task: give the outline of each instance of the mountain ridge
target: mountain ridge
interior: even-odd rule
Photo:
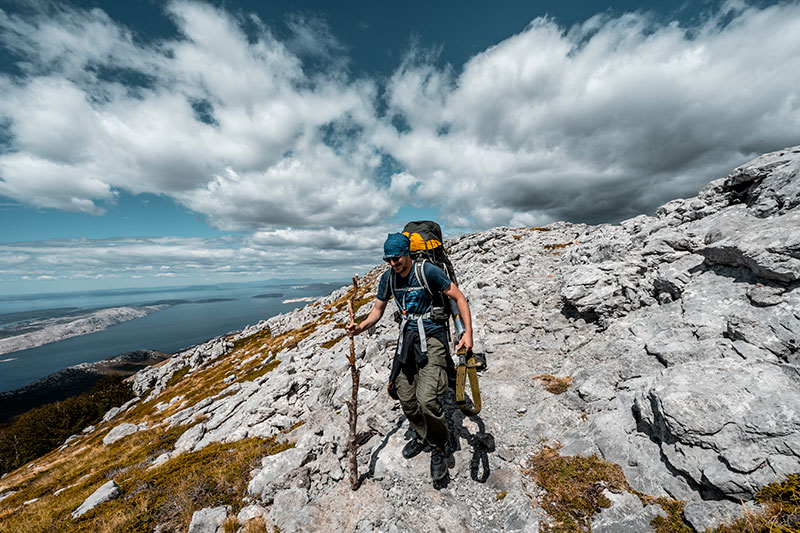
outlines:
[[[592,531],[649,531],[653,520],[668,513],[655,499],[681,501],[684,526],[701,532],[743,515],[760,489],[800,470],[800,371],[797,365],[800,323],[800,146],[763,155],[704,187],[696,197],[668,202],[653,217],[642,215],[615,225],[592,226],[560,222],[538,228],[498,228],[453,239],[445,243],[473,312],[476,350],[488,355],[488,369],[480,375],[484,409],[477,417],[464,417],[448,392],[444,404],[453,435],[454,461],[447,484],[435,488],[430,482],[426,453],[406,462],[399,453],[409,435],[403,415],[384,392],[397,326],[388,318],[354,340],[361,373],[359,417],[361,487],[353,493],[347,480],[347,412],[343,402],[350,397],[345,286],[303,308],[185,350],[132,376],[138,399],[57,451],[0,480],[3,522],[47,515],[65,531],[91,530],[157,487],[146,472],[176,475],[185,461],[260,445],[276,454],[253,452],[243,468],[247,478],[232,497],[208,497],[201,492],[189,503],[164,495],[163,509],[180,508],[181,520],[169,519],[167,511],[148,513],[147,527],[162,531],[216,531],[226,523],[232,530],[271,526],[283,531],[537,531],[555,523],[545,507],[546,491],[529,475],[532,458],[549,449],[569,458],[596,456],[619,466],[630,488],[607,493],[608,507],[590,518]],[[78,519],[68,517],[93,492],[113,480],[118,483],[117,500],[104,502]],[[363,276],[355,313],[364,315],[372,301],[381,265]],[[88,454],[138,457],[83,467],[84,479],[68,474]],[[545,388],[546,376],[572,382],[565,392],[556,395]]]

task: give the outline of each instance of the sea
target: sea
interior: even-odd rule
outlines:
[[[304,282],[271,280],[255,282],[165,287],[142,289],[123,289],[41,294],[0,296],[0,349],[0,386],[0,392],[18,389],[60,370],[82,363],[91,363],[136,350],[151,349],[167,353],[173,353],[223,334],[234,332],[276,315],[296,309],[345,285],[347,281],[308,281]],[[63,339],[9,352],[13,348],[44,342],[51,339]]]

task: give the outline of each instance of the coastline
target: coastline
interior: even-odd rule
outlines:
[[[8,354],[79,336],[93,333],[104,330],[111,326],[146,316],[155,311],[165,308],[167,304],[158,304],[146,306],[122,306],[90,310],[82,314],[48,319],[28,324],[27,327],[36,326],[38,329],[17,335],[0,338],[0,355]]]
[[[130,375],[217,336],[235,334],[261,319],[278,315],[316,299],[332,288],[339,286],[339,282],[326,281],[301,285],[245,283],[230,287],[208,286],[199,295],[196,287],[174,288],[162,299],[153,301],[150,291],[145,291],[144,303],[133,301],[129,304],[106,306],[82,311],[76,306],[86,302],[76,302],[37,311],[12,311],[1,316],[21,322],[52,311],[60,311],[56,315],[42,319],[37,323],[50,322],[49,327],[32,333],[47,334],[54,333],[53,326],[64,325],[74,326],[77,320],[87,319],[95,328],[26,349],[0,353],[0,372],[7,371],[3,377],[9,385],[20,384],[0,391],[0,423],[4,423],[34,408],[90,391],[99,379],[107,375]],[[129,316],[126,310],[147,310],[144,317]],[[110,319],[125,318],[111,323],[100,323],[96,318]],[[0,346],[16,336],[0,337]],[[31,380],[25,379],[25,375],[39,374]]]
[[[103,377],[113,375],[129,377],[142,369],[160,363],[173,355],[153,350],[146,349],[117,355],[107,359],[92,363],[83,363],[60,370],[21,388],[0,393],[0,424],[4,424],[35,408],[88,392]]]

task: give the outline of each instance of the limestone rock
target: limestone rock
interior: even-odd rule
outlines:
[[[535,228],[497,228],[448,240],[446,245],[472,310],[476,349],[488,357],[488,369],[479,374],[484,406],[480,416],[464,417],[448,391],[442,403],[452,432],[453,464],[447,487],[432,487],[427,453],[406,462],[399,456],[411,433],[397,405],[384,392],[398,336],[390,302],[385,318],[356,339],[357,359],[361,368],[358,463],[363,483],[356,493],[349,489],[347,453],[347,401],[351,391],[346,341],[322,348],[342,334],[334,325],[347,320],[347,311],[330,306],[350,290],[345,286],[309,305],[245,328],[234,341],[268,330],[275,336],[305,327],[303,340],[267,357],[281,362],[275,370],[251,381],[239,381],[258,355],[250,354],[219,373],[218,393],[190,404],[161,393],[175,376],[205,371],[231,352],[231,341],[220,337],[179,352],[160,365],[140,371],[132,380],[138,397],[175,412],[165,420],[170,428],[184,427],[175,445],[150,464],[162,464],[180,453],[197,450],[213,442],[232,442],[251,437],[269,437],[294,443],[295,447],[265,458],[249,479],[246,510],[239,518],[266,516],[282,531],[500,531],[536,531],[547,519],[535,500],[540,491],[522,468],[543,445],[562,444],[561,454],[598,455],[621,466],[632,488],[654,497],[667,496],[686,501],[684,519],[698,530],[717,525],[739,509],[733,502],[742,499],[751,510],[755,491],[798,470],[800,451],[800,218],[800,146],[763,156],[710,183],[693,198],[677,199],[659,208],[654,216],[641,215],[617,225],[591,226],[561,222]],[[658,506],[644,506],[633,494],[608,494],[613,505],[594,518],[592,531],[648,531],[650,519],[662,512]],[[553,394],[541,384],[543,374],[572,381],[565,392]],[[361,278],[372,293],[385,264]],[[105,436],[110,440],[134,428],[120,425]]]
[[[275,495],[274,501],[270,513],[271,519],[278,529],[283,532],[291,533],[307,531],[312,519],[307,505],[309,501],[308,494],[306,490],[299,488],[294,488],[281,491]]]
[[[761,361],[741,362],[724,359],[689,363],[664,370],[635,401],[635,412],[650,435],[660,443],[665,458],[672,468],[713,493],[749,500],[760,488],[771,482],[777,481],[796,470],[800,441],[800,396],[797,392],[800,381],[799,369]]]
[[[230,510],[230,506],[221,506],[212,508],[205,508],[195,512],[193,515],[189,526],[188,533],[221,533],[223,523],[226,519],[227,515]]]
[[[79,517],[105,502],[118,498],[121,494],[121,490],[119,486],[115,481],[111,480],[100,487],[91,495],[76,509],[71,514],[73,519]]]
[[[725,212],[725,217],[719,217],[713,230],[706,235],[704,247],[696,251],[714,263],[747,267],[757,275],[765,279],[788,283],[800,280],[800,233],[797,229],[800,225],[800,211],[775,216],[768,219],[760,219],[746,212],[745,208]]]
[[[147,422],[142,423],[137,425],[129,423],[123,423],[113,428],[103,439],[103,444],[109,445],[127,436],[147,428]]]
[[[604,489],[604,495],[611,501],[611,507],[603,510],[592,520],[590,531],[600,533],[641,533],[653,530],[649,523],[657,516],[666,516],[666,512],[657,505],[650,505],[644,506],[636,495],[628,493],[616,494]]]
[[[724,501],[704,501],[690,502],[685,505],[683,512],[683,518],[697,531],[704,531],[716,528],[723,524],[728,524],[737,519],[745,516],[745,508],[742,504],[722,500]],[[750,509],[751,512],[756,509]]]
[[[300,468],[307,456],[307,451],[297,448],[293,448],[272,456],[264,457],[261,467],[253,477],[248,486],[248,494],[257,497],[264,503],[271,503],[276,492],[282,488],[288,485],[288,478]]]

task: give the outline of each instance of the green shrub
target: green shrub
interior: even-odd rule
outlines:
[[[48,404],[25,413],[16,420],[0,428],[0,473],[9,472],[22,465],[45,454],[61,445],[66,438],[79,432],[84,428],[101,420],[103,415],[112,407],[121,405],[134,397],[131,387],[118,376],[107,376],[98,381],[90,393],[78,395],[59,402]]]

